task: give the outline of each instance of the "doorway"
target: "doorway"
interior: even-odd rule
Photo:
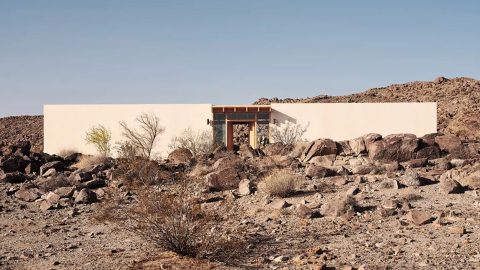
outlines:
[[[252,148],[256,148],[256,139],[255,121],[229,121],[227,125],[227,146],[226,144],[228,150],[238,150],[241,144],[249,144]]]

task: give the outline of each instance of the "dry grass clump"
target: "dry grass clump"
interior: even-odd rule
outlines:
[[[99,155],[93,156],[84,155],[82,156],[81,156],[79,161],[73,165],[75,168],[80,169],[84,169],[89,168],[95,165],[107,163],[109,158],[103,155]]]
[[[301,180],[300,177],[288,170],[278,170],[264,178],[265,191],[269,194],[273,196],[286,197],[294,193],[298,185]]]
[[[321,211],[323,215],[337,217],[353,215],[358,207],[357,201],[353,196],[344,194],[339,194],[331,201],[322,207]]]
[[[214,261],[219,261],[229,264],[236,264],[243,259],[247,251],[244,241],[229,234],[224,228],[221,217],[203,209],[192,194],[194,193],[187,182],[171,186],[168,192],[157,191],[148,186],[144,186],[136,190],[136,202],[128,205],[123,205],[117,202],[105,209],[109,214],[97,217],[103,220],[114,221],[129,231],[144,238],[150,243],[162,250],[172,251],[178,254],[191,257],[205,258]]]
[[[78,150],[74,149],[62,149],[58,152],[58,156],[62,157],[64,158],[74,154],[79,153]]]
[[[114,172],[115,178],[123,180],[124,183],[130,186],[134,187],[146,185],[156,185],[164,183],[167,181],[172,180],[172,174],[169,172],[161,168],[159,164],[155,161],[142,158],[136,158],[138,159],[124,160],[120,161],[117,167]]]

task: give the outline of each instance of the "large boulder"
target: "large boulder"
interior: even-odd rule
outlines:
[[[348,141],[350,148],[353,154],[358,156],[358,155],[366,153],[367,149],[365,143],[364,137],[360,137]]]
[[[189,149],[185,148],[177,148],[168,155],[168,159],[173,163],[178,164],[184,164],[188,166],[190,166],[193,162],[194,158],[192,153]]]
[[[29,164],[28,157],[25,159],[22,157],[17,155],[13,155],[6,158],[0,162],[0,169],[7,173],[14,172],[18,171],[23,172],[28,165]]]
[[[336,156],[337,155],[327,155],[323,156],[316,156],[310,159],[308,163],[318,166],[333,166]]]
[[[300,157],[300,161],[305,162],[307,162],[312,158],[316,156],[331,155],[336,155],[338,150],[337,145],[333,140],[329,139],[318,139],[308,144]]]
[[[462,187],[470,189],[480,189],[480,163],[472,165],[467,165],[463,167],[455,169],[450,170],[444,173],[440,177],[440,182],[446,182],[452,180],[458,182]]]
[[[305,173],[307,177],[314,177],[321,178],[325,177],[332,176],[335,174],[331,169],[323,166],[318,166],[311,164],[306,168]]]
[[[402,177],[400,177],[400,183],[406,186],[421,186],[422,184],[421,179],[419,175],[415,170],[411,169],[407,169]]]
[[[205,176],[206,187],[208,191],[217,191],[236,188],[238,184],[238,174],[235,168],[229,167],[231,168],[222,168],[210,173]]]
[[[368,145],[368,152],[370,159],[375,160],[382,161],[386,162],[395,161],[401,162],[416,158],[416,151],[419,146],[419,140],[415,135],[411,134],[395,134],[387,136],[382,140],[378,140],[373,142]]]

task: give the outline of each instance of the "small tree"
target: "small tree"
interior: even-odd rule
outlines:
[[[120,124],[123,129],[123,135],[130,144],[132,146],[137,149],[140,154],[146,158],[150,158],[156,142],[158,137],[165,131],[164,127],[160,126],[160,119],[156,115],[152,114],[143,113],[136,118],[136,122],[137,122],[139,126],[139,130],[136,130],[129,127],[125,121],[121,121]]]
[[[302,140],[303,135],[307,130],[307,126],[303,126],[299,124],[296,124],[290,121],[285,121],[287,122],[279,126],[275,125],[271,125],[271,130],[270,128],[271,136],[274,142],[279,142],[285,145],[292,145]]]
[[[213,150],[214,144],[213,139],[213,135],[211,131],[204,130],[202,131],[194,131],[189,127],[182,132],[181,136],[176,137],[172,138],[172,140],[169,146],[170,150],[174,150],[178,148],[185,148],[191,151],[194,156],[198,156],[200,155],[207,154]]]
[[[86,137],[85,139],[87,143],[92,144],[93,144],[99,153],[105,156],[109,156],[110,150],[111,132],[107,128],[102,125],[97,125],[99,126],[93,127],[88,131],[86,133]]]

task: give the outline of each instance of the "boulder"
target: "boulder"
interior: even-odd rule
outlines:
[[[273,208],[274,209],[282,209],[287,207],[291,204],[288,204],[285,200],[281,199],[275,199],[274,201],[269,204],[269,206]]]
[[[428,159],[434,159],[439,158],[441,157],[441,153],[440,149],[436,146],[426,146],[417,150],[415,157],[417,159],[423,158]]]
[[[222,190],[235,188],[238,184],[238,179],[237,181],[238,174],[235,168],[223,168],[210,173],[205,176],[205,181],[207,190],[212,191],[218,191]]]
[[[419,175],[416,171],[411,169],[407,169],[402,177],[400,177],[400,183],[406,186],[421,186],[422,183]]]
[[[290,152],[291,154],[292,146],[284,145],[284,144],[279,142],[275,142],[275,143],[268,144],[263,148],[262,149],[265,154],[265,155],[269,156],[278,155],[288,155]],[[242,151],[241,147],[240,150]]]
[[[95,192],[87,188],[83,188],[75,197],[75,203],[80,204],[89,204],[94,202],[97,201],[97,196]]]
[[[408,168],[416,168],[425,167],[427,164],[428,163],[426,158],[421,158],[417,159],[414,159],[407,161],[403,163],[402,162],[403,167]]]
[[[239,182],[238,193],[243,196],[251,194],[251,193],[253,190],[253,188],[250,180],[246,179],[244,179]]]
[[[301,218],[308,219],[313,218],[319,216],[319,213],[314,211],[304,204],[298,204],[295,208],[295,215]]]
[[[450,178],[444,178],[440,181],[439,188],[442,193],[449,194],[453,194],[460,193],[463,191],[463,187],[456,181]]]
[[[302,154],[306,147],[307,147],[308,143],[304,142],[297,142],[288,156],[291,158],[299,158]]]
[[[214,170],[219,170],[229,168],[237,168],[241,166],[242,162],[240,158],[236,155],[228,155],[230,156],[223,157],[217,160],[212,166]]]
[[[24,170],[28,165],[29,161],[21,157],[16,155],[12,155],[1,161],[0,165],[0,169],[7,173],[21,171],[19,172],[24,172]]]
[[[73,194],[75,190],[75,188],[73,187],[61,187],[54,190],[54,193],[58,195],[62,198],[71,197]]]
[[[55,168],[52,168],[48,170],[45,173],[44,172],[42,176],[44,177],[55,176],[57,172]]]
[[[349,156],[354,155],[354,153],[350,146],[349,141],[340,141],[338,142],[337,143],[337,150],[338,148],[337,154],[341,156]]]
[[[15,197],[23,201],[30,202],[32,202],[40,198],[42,194],[37,188],[34,188],[22,187],[15,193]]]
[[[46,200],[42,200],[39,207],[40,207],[40,210],[45,212],[46,211],[51,210],[55,208],[55,204],[51,202]]]
[[[88,188],[89,189],[94,189],[98,188],[105,187],[107,184],[106,180],[102,179],[94,179],[83,183],[84,187]]]
[[[300,155],[300,160],[303,162],[307,162],[312,158],[315,156],[332,155],[336,155],[338,150],[337,145],[333,140],[329,139],[318,139],[308,144],[302,153],[301,157]]]
[[[366,153],[367,149],[365,144],[364,137],[360,137],[348,141],[350,148],[353,154],[354,155],[358,156],[359,155]]]
[[[177,148],[168,155],[168,160],[175,164],[183,164],[188,166],[192,165],[193,161],[194,161],[194,157],[192,153],[189,149],[185,148]]]
[[[461,140],[457,137],[453,135],[443,135],[435,137],[435,143],[439,146],[440,150],[441,150],[448,153],[454,153],[462,150],[463,148]]]
[[[307,162],[316,166],[333,166],[336,156],[337,155],[327,155],[323,156],[316,156],[312,158]]]
[[[368,174],[381,172],[381,169],[374,165],[370,164],[367,164],[363,165],[351,166],[351,173],[353,174],[360,175],[364,175]]]
[[[332,170],[323,166],[318,166],[311,164],[306,168],[305,173],[307,177],[314,177],[321,178],[329,176],[333,176],[334,174]]]
[[[60,161],[52,161],[47,163],[46,163],[41,166],[40,169],[40,174],[42,175],[49,170],[53,168],[57,171],[61,171],[63,170],[65,165]]]
[[[252,158],[256,157],[256,153],[254,149],[248,144],[244,144],[240,145],[239,153],[241,157],[246,158]]]
[[[428,213],[424,211],[418,210],[412,210],[407,213],[406,218],[409,221],[418,226],[423,225],[429,223],[433,220],[432,216]]]
[[[92,173],[88,172],[80,171],[76,171],[73,176],[73,180],[79,183],[85,182],[93,179],[93,177]]]
[[[45,197],[45,200],[53,204],[54,204],[58,203],[61,197],[57,194],[53,192],[49,192]]]
[[[4,172],[0,170],[0,182],[15,183],[19,183],[23,182],[27,179],[25,175],[24,174],[20,172],[16,172],[4,173]]]
[[[419,140],[415,135],[411,134],[395,134],[387,136],[382,140],[378,140],[373,142],[368,145],[368,154],[371,160],[375,160],[388,162],[391,161],[396,161],[401,162],[416,158],[416,151],[419,146]]]

